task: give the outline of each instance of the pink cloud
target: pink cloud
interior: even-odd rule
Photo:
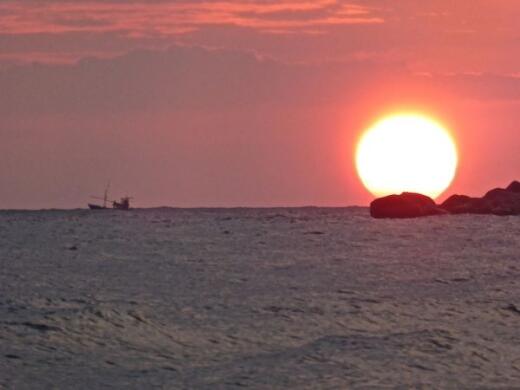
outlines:
[[[518,71],[520,56],[516,55],[517,37],[517,21],[520,14],[520,4],[515,0],[458,2],[450,0],[438,0],[434,2],[410,0],[395,1],[391,0],[234,0],[201,1],[197,0],[135,0],[131,1],[111,0],[29,0],[25,1],[5,0],[0,2],[0,63],[39,60],[56,55],[55,63],[68,57],[74,60],[97,52],[102,56],[123,54],[136,48],[163,49],[174,43],[212,47],[251,50],[286,61],[305,62],[359,58],[369,53],[372,58],[397,58],[419,72],[447,72],[488,71],[498,73],[509,73]],[[66,40],[78,39],[72,48]]]
[[[306,1],[302,0],[288,0],[280,2],[236,2],[226,1],[204,2],[134,2],[130,3],[81,1],[75,2],[47,1],[42,3],[6,1],[0,4],[0,34],[60,33],[84,31],[93,32],[118,32],[132,36],[176,35],[195,30],[208,25],[228,25],[251,28],[263,32],[274,30],[292,31],[336,25],[383,23],[382,19],[371,14],[371,9],[357,5],[340,4],[335,0]]]

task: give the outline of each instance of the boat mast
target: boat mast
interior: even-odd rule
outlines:
[[[108,193],[110,186],[110,180],[109,180],[104,193],[104,200],[103,207],[106,208],[108,199]]]

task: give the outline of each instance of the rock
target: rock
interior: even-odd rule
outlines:
[[[499,200],[503,199],[513,192],[511,192],[505,189],[500,188],[496,188],[489,191],[484,195],[483,199],[495,200]]]
[[[370,211],[373,218],[411,218],[445,214],[487,214],[503,216],[520,215],[520,182],[514,180],[506,189],[500,188],[493,189],[487,193],[481,198],[475,198],[464,195],[454,195],[450,197],[439,206],[430,198],[421,194],[409,193],[404,193],[400,195],[393,195],[374,200],[370,207]]]
[[[465,213],[470,206],[470,205],[475,199],[465,195],[453,195],[450,197],[440,205],[441,208],[451,213],[457,214],[461,213]]]
[[[514,181],[506,188],[508,191],[516,193],[520,193],[520,182],[516,181]]]
[[[440,205],[440,207],[452,214],[488,214],[504,216],[511,215],[520,215],[520,182],[516,181],[508,185],[507,189],[498,188],[491,190],[482,198],[473,198],[463,195],[453,195]]]
[[[464,195],[453,195],[441,204],[439,207],[444,210],[452,214],[488,214],[492,211],[491,207],[487,201],[480,198],[474,198]]]
[[[447,211],[440,209],[431,198],[421,194],[411,193],[406,193],[406,192],[400,195],[392,195],[374,200],[371,204],[370,207],[371,216],[375,218],[413,218],[436,215],[447,214]]]
[[[520,215],[520,193],[514,192],[507,189],[502,189],[498,188],[490,191],[482,198],[485,201],[490,205],[491,210],[491,214],[498,215]]]

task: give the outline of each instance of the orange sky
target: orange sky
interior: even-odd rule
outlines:
[[[434,1],[392,0],[336,1],[127,1],[0,0],[0,208],[83,207],[92,193],[101,192],[107,180],[112,178],[114,195],[134,194],[137,205],[220,206],[336,205],[365,204],[371,199],[354,173],[352,151],[360,131],[382,115],[403,109],[432,114],[452,128],[459,143],[462,164],[452,188],[447,191],[478,195],[490,188],[519,178],[520,151],[520,72],[519,37],[520,3],[514,0]]]

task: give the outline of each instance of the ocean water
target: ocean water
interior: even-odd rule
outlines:
[[[520,217],[447,216],[410,220],[373,220],[365,208],[237,209],[208,209],[190,210],[165,208],[127,211],[0,211],[0,389],[95,389],[112,388],[219,389],[250,388],[254,389],[441,388],[520,388]]]

